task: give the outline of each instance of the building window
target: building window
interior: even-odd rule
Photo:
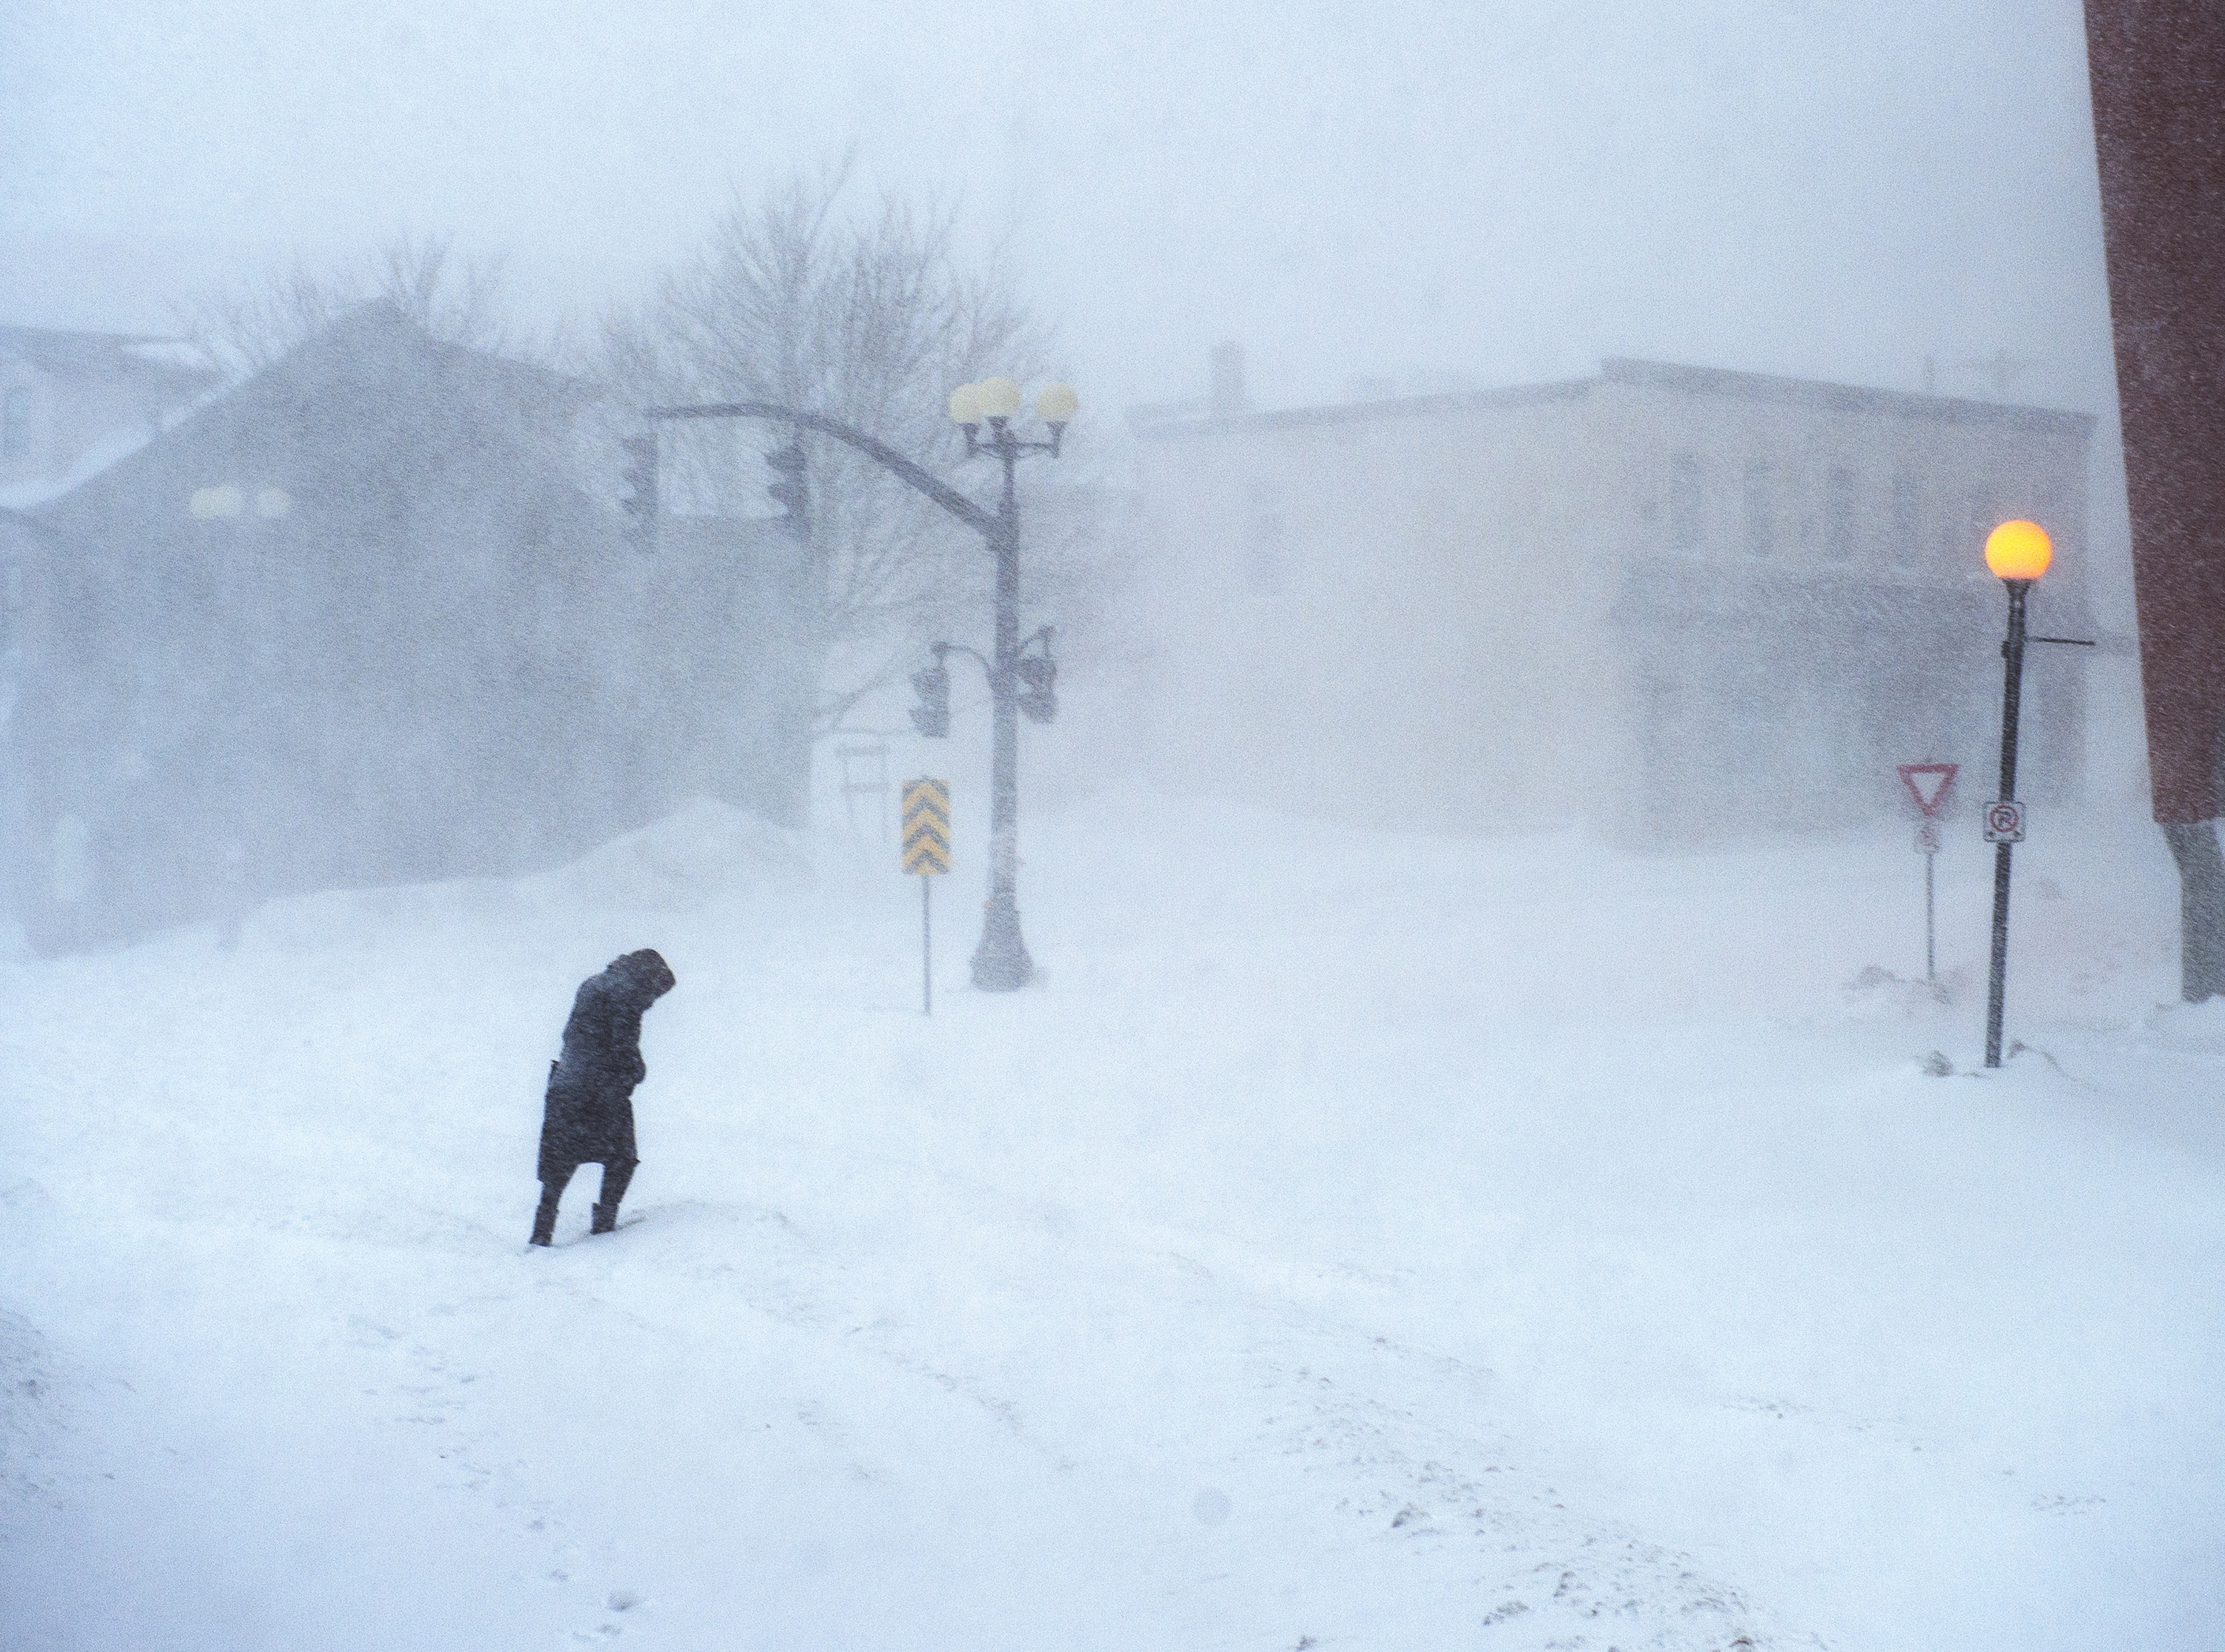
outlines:
[[[1285,589],[1284,524],[1281,516],[1270,514],[1255,521],[1249,535],[1246,564],[1246,585],[1253,595],[1265,597],[1280,596]]]
[[[1843,561],[1854,557],[1858,538],[1857,501],[1857,479],[1854,472],[1846,466],[1832,466],[1826,477],[1826,529],[1828,554],[1835,560]]]
[[[1964,520],[1959,537],[1954,538],[1949,548],[1950,558],[1967,573],[1973,568],[1983,573],[1983,547],[1993,528],[1999,524],[1993,490],[1987,486],[1973,486],[1967,494]]]
[[[1744,482],[1744,548],[1749,557],[1768,558],[1774,551],[1774,465],[1765,458],[1753,458],[1746,463]]]
[[[71,813],[61,818],[54,827],[52,840],[52,891],[54,901],[64,905],[83,903],[91,890],[92,864],[90,831],[83,818]]]
[[[1704,480],[1701,460],[1696,453],[1685,450],[1672,455],[1669,503],[1670,545],[1677,552],[1689,554],[1698,550],[1703,532]]]
[[[0,397],[0,456],[16,458],[28,454],[31,446],[32,392],[28,387],[9,388]]]
[[[1917,473],[1906,466],[1896,469],[1891,482],[1891,560],[1905,565],[1917,560],[1922,529],[1921,488]]]

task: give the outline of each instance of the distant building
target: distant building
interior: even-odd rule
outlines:
[[[1457,832],[1582,823],[1628,844],[1692,842],[1755,829],[1834,829],[1898,807],[1892,764],[1935,758],[1968,764],[1965,802],[1989,786],[1996,746],[2004,598],[1980,555],[1987,529],[2007,516],[2033,516],[2056,536],[2057,565],[2032,600],[2038,632],[2090,636],[2084,580],[2089,415],[1632,360],[1608,360],[1596,377],[1518,389],[1252,413],[1218,359],[1215,396],[1204,408],[1147,410],[1136,421],[1147,537],[1135,622],[1154,646],[1144,691],[1145,744],[1164,784],[1377,824]],[[2076,782],[2083,739],[2082,663],[2036,648],[2026,687],[2025,795],[2059,798]]]
[[[236,914],[264,897],[325,887],[512,874],[561,860],[702,794],[794,821],[807,796],[811,673],[796,644],[798,548],[776,522],[668,521],[653,549],[629,538],[619,513],[584,492],[575,466],[574,415],[598,393],[585,382],[433,340],[388,306],[368,306],[35,510],[0,516],[0,649],[8,702],[0,731],[0,836],[7,909],[44,951],[112,942],[168,924]]]
[[[86,466],[95,467],[150,438],[162,424],[218,384],[220,376],[184,341],[151,337],[0,326],[0,506],[28,503]]]

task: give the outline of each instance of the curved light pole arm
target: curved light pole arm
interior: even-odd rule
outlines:
[[[995,668],[990,660],[978,650],[967,645],[946,642],[938,642],[933,645],[932,650],[939,658],[951,652],[964,653],[975,659],[984,670],[986,678],[993,689],[996,680]]]
[[[826,434],[859,450],[986,537],[996,532],[997,517],[912,461],[864,432],[821,415],[763,402],[650,408],[644,411],[650,419],[758,418],[793,423]]]
[[[987,659],[969,649],[987,669],[992,699],[992,738],[990,884],[981,940],[971,961],[974,985],[987,991],[1011,991],[1027,984],[1034,972],[1019,929],[1016,897],[1017,833],[1017,699],[1014,687],[1015,663],[1025,644],[1018,642],[1018,516],[1014,482],[1014,463],[1024,452],[1057,451],[1058,424],[1050,445],[1019,441],[1001,418],[992,418],[992,440],[982,445],[973,426],[966,426],[970,454],[987,449],[1002,463],[1003,482],[997,510],[985,509],[878,440],[839,421],[777,403],[749,402],[648,408],[650,420],[749,418],[785,422],[827,434],[856,449],[979,533],[996,560],[995,643]]]

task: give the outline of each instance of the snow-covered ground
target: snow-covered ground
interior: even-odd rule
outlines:
[[[403,1649],[2148,1649],[2225,1645],[2225,1005],[2174,1007],[2174,884],[2154,829],[2120,820],[2051,822],[2020,858],[2007,1067],[1979,1065],[1989,860],[1966,825],[1941,858],[1943,1007],[1921,994],[1920,866],[1905,832],[1683,857],[1623,858],[1570,835],[1467,842],[1362,832],[1199,806],[1127,804],[1029,820],[1022,906],[1043,984],[1002,997],[966,989],[979,868],[940,885],[936,1014],[918,1012],[917,889],[884,866],[703,806],[543,879],[304,899],[259,913],[233,952],[193,931],[107,956],[0,965],[1,1642],[22,1652]],[[541,1084],[575,984],[622,949],[659,946],[681,983],[647,1019],[640,1171],[618,1235],[584,1237],[593,1171],[573,1187],[555,1250],[526,1248]]]

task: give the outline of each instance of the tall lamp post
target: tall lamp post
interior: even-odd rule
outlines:
[[[1024,985],[1033,974],[1017,909],[1017,723],[1024,680],[1031,713],[1047,721],[1054,702],[1049,698],[1053,670],[1047,652],[1040,662],[1022,657],[1027,645],[1019,639],[1019,544],[1014,472],[1019,459],[1030,453],[1059,455],[1064,427],[1079,407],[1074,390],[1062,383],[1047,385],[1036,396],[1036,412],[1049,431],[1049,441],[1022,440],[1010,427],[1022,401],[1019,387],[1010,379],[999,377],[959,388],[949,398],[948,413],[965,432],[968,458],[986,453],[1001,464],[1002,479],[998,506],[987,540],[997,560],[993,649],[986,667],[992,702],[992,753],[990,877],[982,935],[971,961],[972,980],[979,990],[1011,991]]]
[[[2090,640],[2026,636],[2025,603],[2031,586],[2048,571],[2052,560],[2052,541],[2042,527],[2027,520],[2013,520],[1996,526],[1986,541],[1985,557],[1988,570],[2002,580],[2008,597],[2007,629],[2003,644],[2004,679],[1999,789],[1996,801],[1987,807],[1986,836],[1996,847],[1985,1065],[1991,1069],[2000,1066],[2013,845],[2023,839],[2023,806],[2015,800],[2021,683],[2026,642],[2094,647]]]
[[[1018,638],[1018,516],[1013,472],[1019,458],[1032,453],[1059,455],[1065,427],[1079,408],[1071,387],[1054,382],[1037,392],[1035,411],[1049,429],[1048,441],[1022,440],[1010,427],[1023,398],[1017,383],[999,377],[958,389],[948,400],[950,416],[965,429],[967,457],[987,453],[1003,465],[1002,489],[997,510],[991,512],[870,434],[821,415],[769,402],[737,402],[647,408],[650,421],[756,418],[821,432],[857,450],[982,535],[998,565],[993,655],[983,660],[992,692],[993,736],[991,866],[984,929],[971,964],[974,985],[988,991],[1013,991],[1027,983],[1033,969],[1020,932],[1016,901],[1017,758],[1017,716],[1022,709],[1040,722],[1052,715],[1055,668],[1048,655],[1049,629]],[[938,642],[935,671],[942,699],[939,726],[914,712],[923,733],[948,731],[948,678],[941,660],[955,647]],[[783,485],[792,490],[791,516],[802,499],[800,463],[783,469]],[[1045,645],[1041,656],[1026,652],[1038,640]]]

